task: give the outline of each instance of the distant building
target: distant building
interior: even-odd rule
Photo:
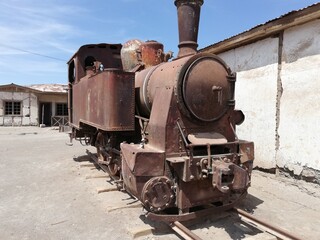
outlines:
[[[46,84],[26,86],[20,86],[12,83],[7,85],[0,85],[0,126],[36,126],[43,124],[46,126],[51,126],[68,125],[68,115],[67,92],[67,85],[53,84]]]
[[[288,13],[230,38],[206,47],[199,51],[217,54],[237,73],[236,94],[236,108],[242,109],[246,116],[245,122],[236,129],[240,138],[253,140],[255,144],[255,167],[267,169],[284,169],[302,178],[312,179],[317,178],[320,183],[319,141],[320,123],[320,8],[320,2],[306,8]]]

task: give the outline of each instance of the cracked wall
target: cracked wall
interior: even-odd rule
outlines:
[[[307,171],[314,170],[314,176],[320,169],[319,149],[318,147],[320,127],[320,19],[306,24],[290,28],[274,37],[263,39],[254,43],[219,54],[221,58],[227,62],[233,71],[237,72],[236,95],[236,108],[241,109],[246,115],[246,121],[237,128],[239,138],[255,141],[255,166],[264,169],[274,169],[278,168],[287,170],[298,176]]]
[[[279,147],[277,154],[277,163],[280,168],[286,168],[291,171],[296,175],[300,175],[304,169],[308,168],[318,170],[320,170],[319,148],[320,116],[320,20],[318,20],[307,24],[289,29],[283,33],[283,51],[281,77],[283,90],[280,108],[281,118],[278,132],[280,136]]]

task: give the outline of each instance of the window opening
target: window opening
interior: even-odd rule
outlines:
[[[89,56],[87,57],[86,57],[85,61],[85,65],[86,69],[87,67],[91,67],[94,66],[94,62],[96,61],[94,57],[90,56]]]
[[[67,103],[57,103],[56,106],[56,115],[59,116],[67,116],[68,114],[68,108]]]
[[[21,115],[21,102],[13,101],[6,101],[5,104],[5,115]]]

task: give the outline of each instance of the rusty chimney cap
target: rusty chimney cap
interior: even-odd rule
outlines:
[[[190,4],[194,3],[195,4],[199,4],[201,7],[204,1],[202,0],[175,0],[174,3],[176,6],[183,4],[189,3]]]

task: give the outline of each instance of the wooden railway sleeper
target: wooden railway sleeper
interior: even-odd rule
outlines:
[[[175,232],[186,240],[203,240],[200,237],[193,233],[193,232],[178,221],[176,221],[169,224],[169,225]]]

